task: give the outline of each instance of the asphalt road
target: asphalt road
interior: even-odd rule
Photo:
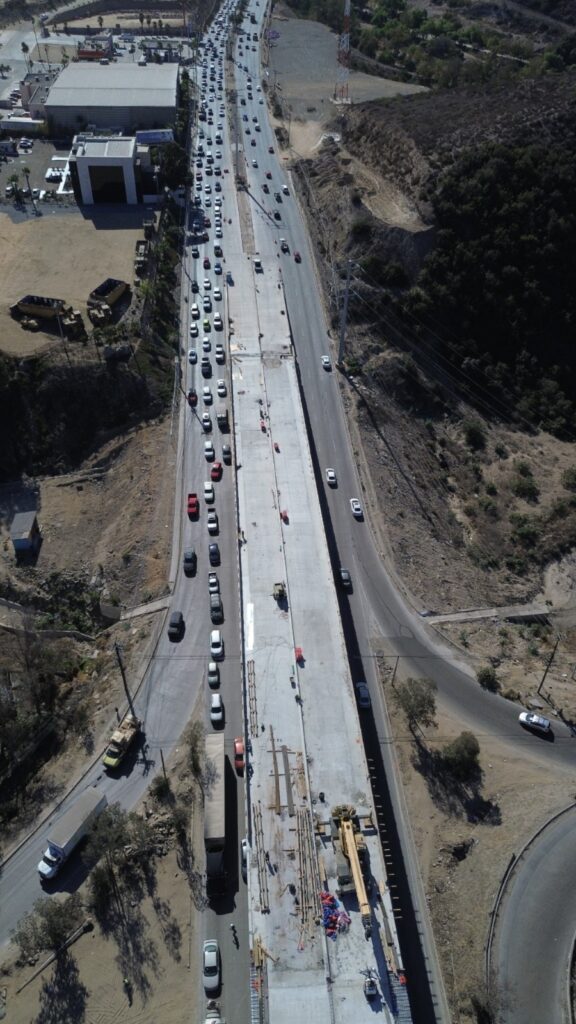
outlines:
[[[381,697],[374,661],[375,653],[385,655],[396,668],[398,678],[428,677],[436,683],[441,700],[479,737],[492,736],[546,765],[551,761],[568,768],[576,763],[574,740],[568,728],[555,722],[553,742],[545,742],[518,727],[518,706],[480,689],[471,671],[429,631],[420,615],[405,602],[385,568],[367,520],[358,523],[351,515],[349,498],[363,497],[340,396],[338,372],[322,369],[321,355],[337,356],[326,330],[321,295],[303,221],[297,202],[282,195],[282,185],[290,183],[277,157],[275,141],[255,91],[252,100],[247,99],[248,73],[255,84],[260,80],[256,55],[249,49],[239,61],[248,68],[238,94],[246,99],[238,114],[248,113],[249,123],[242,122],[248,169],[248,190],[252,200],[257,250],[265,260],[278,259],[296,352],[329,543],[335,570],[342,564],[352,572],[353,593],[341,603],[353,678],[368,680],[375,710],[374,735],[365,737],[369,758],[378,745],[384,771],[378,777],[396,822],[398,847],[410,892],[404,886],[399,894],[405,926],[399,925],[404,950],[419,994],[413,1002],[414,1019],[431,1019],[431,1007],[437,1020],[449,1020],[413,848],[403,823],[403,805],[398,792],[386,710]],[[561,1007],[565,1001],[565,977],[560,968],[543,992],[531,985],[532,1019],[546,1019],[552,1006]],[[530,934],[534,960],[547,960],[549,936],[538,933],[539,902],[531,899],[531,925],[519,930],[519,936]],[[502,962],[502,982],[520,990],[525,978],[519,938],[516,944],[517,956]],[[571,949],[573,914],[557,909],[564,926],[558,931],[566,941],[560,960],[563,967]],[[569,871],[576,852],[567,840],[558,856],[565,872]],[[515,931],[516,901],[511,901],[505,912],[509,931]],[[325,467],[336,469],[338,487],[326,486]],[[287,239],[291,252],[282,255],[279,250],[279,238]],[[253,133],[252,116],[258,116],[262,131]],[[528,866],[523,870],[523,886],[531,884]],[[281,223],[271,218],[274,209],[280,210]],[[261,191],[265,180],[270,185],[270,196]],[[280,191],[282,204],[274,201],[274,193]],[[295,250],[301,254],[301,263],[294,262]],[[267,170],[272,171],[272,181],[264,178]],[[274,145],[274,155],[268,154],[268,146]],[[340,378],[345,389],[353,386]]]
[[[283,196],[278,204],[273,195],[289,182],[281,168],[272,134],[256,85],[259,81],[259,55],[251,46],[236,60],[250,72],[238,71],[239,120],[245,147],[256,244],[262,258],[279,262],[313,443],[328,536],[335,565],[343,564],[352,571],[354,590],[344,601],[354,679],[365,678],[371,689],[375,713],[375,735],[380,745],[415,912],[418,935],[411,931],[413,970],[420,971],[417,946],[421,938],[427,963],[423,1011],[433,1002],[437,1019],[447,1019],[424,909],[418,908],[419,886],[413,851],[402,826],[402,806],[395,786],[388,725],[373,664],[375,650],[397,661],[399,676],[427,676],[435,681],[443,700],[460,715],[482,741],[482,735],[495,736],[547,764],[550,759],[570,768],[575,762],[572,737],[562,725],[555,726],[554,742],[544,743],[518,728],[516,706],[482,691],[465,667],[457,663],[451,651],[440,649],[417,613],[404,602],[384,569],[367,520],[358,523],[350,514],[349,498],[362,495],[342,407],[336,371],[322,370],[321,354],[334,355],[325,327],[319,289],[302,218],[294,196]],[[206,676],[210,622],[206,583],[208,539],[202,490],[207,474],[200,423],[183,402],[179,455],[182,472],[182,504],[189,489],[200,494],[201,514],[198,523],[182,522],[181,547],[194,543],[199,557],[198,576],[190,581],[177,571],[172,607],[184,611],[187,632],[180,644],[171,644],[163,632],[136,702],[136,712],[144,717],[147,748],[115,778],[106,777],[97,763],[87,774],[80,789],[97,782],[112,800],[130,808],[142,797],[160,766],[160,750],[167,761],[198,701],[204,702],[206,726],[209,730]],[[573,908],[557,900],[550,920],[557,933],[537,927],[545,900],[551,899],[551,888],[561,890],[559,872],[575,860],[566,837],[551,829],[545,864],[550,865],[555,835],[559,860],[554,873],[527,859],[524,878],[531,880],[538,867],[548,890],[525,883],[512,895],[500,922],[507,955],[501,959],[502,976],[518,990],[525,982],[522,938],[529,934],[534,960],[548,961],[550,948],[558,949],[558,972],[549,972],[550,984],[531,990],[532,1019],[550,1019],[550,1007],[559,1003]],[[224,904],[206,910],[204,937],[218,937],[222,949],[224,985],[221,1003],[227,1018],[248,1019],[248,962],[245,889],[237,869],[237,839],[244,834],[243,784],[233,783],[229,772],[228,796],[237,831],[228,851],[231,884]],[[218,571],[224,600],[226,657],[221,667],[221,688],[226,710],[225,732],[229,754],[234,736],[242,733],[240,629],[238,619],[237,540],[232,472],[225,467],[222,481],[216,484],[222,564]],[[5,942],[12,928],[41,893],[35,868],[49,829],[43,826],[5,866],[0,881],[0,941]],[[74,861],[62,876],[62,890],[73,891],[82,877],[82,868]],[[337,470],[338,487],[329,489],[322,476],[327,465]],[[205,277],[198,261],[187,255],[187,275]],[[185,384],[203,385],[197,368],[187,366]],[[233,913],[241,946],[235,950],[228,927]],[[222,163],[233,167],[225,125]],[[272,173],[269,197],[261,191],[266,169]],[[280,255],[279,238],[287,239],[291,252]],[[252,78],[254,90],[249,101],[247,74]],[[252,0],[250,7],[260,19],[263,12]],[[252,117],[257,115],[262,131],[254,131]],[[295,249],[303,256],[300,265],[293,260]],[[248,125],[239,118],[246,111],[251,119]],[[521,940],[515,945],[512,939],[515,930]],[[277,208],[282,221],[272,218]]]
[[[571,954],[576,916],[576,892],[570,883],[576,850],[576,811],[572,809],[557,819],[528,848],[514,874],[513,883],[508,888],[499,913],[491,960],[497,981],[503,988],[503,1019],[508,1024],[524,1024],[528,1021],[546,1020],[565,1024],[573,1018],[569,1011]]]

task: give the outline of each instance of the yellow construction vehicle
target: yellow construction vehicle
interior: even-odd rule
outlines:
[[[338,859],[338,882],[340,892],[355,891],[358,901],[364,933],[367,939],[371,937],[372,928],[371,913],[363,871],[363,867],[367,862],[367,850],[364,838],[358,827],[355,829],[354,821],[356,817],[355,808],[347,806],[340,806],[333,809],[333,818],[338,830],[338,838],[343,856]],[[350,871],[352,876],[350,880]]]

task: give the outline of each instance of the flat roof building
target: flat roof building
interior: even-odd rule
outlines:
[[[151,174],[152,168],[149,147],[138,144],[134,137],[110,137],[79,134],[74,139],[69,160],[69,167],[72,185],[77,201],[84,204],[105,203],[121,203],[134,204],[142,201],[146,180]]]
[[[178,66],[174,64],[153,64],[141,66],[135,63],[113,63],[109,65],[74,63],[64,68],[50,90],[45,106],[46,114],[52,131],[77,132],[90,126],[98,129],[132,131],[138,128],[168,127],[175,122],[178,97]]]

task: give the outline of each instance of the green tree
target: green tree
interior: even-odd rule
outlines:
[[[475,421],[467,421],[463,424],[465,441],[470,448],[475,451],[484,449],[486,444],[486,438],[484,429],[481,422]]]
[[[404,683],[399,685],[395,691],[393,697],[394,702],[405,715],[410,729],[413,734],[417,728],[424,729],[435,725],[436,705],[435,696],[436,686],[430,679],[418,679],[410,678]]]
[[[461,782],[470,782],[477,778],[479,770],[479,757],[480,747],[477,739],[473,733],[465,731],[444,747],[441,755],[444,766],[454,778]]]
[[[477,672],[477,679],[480,685],[485,689],[491,692],[499,692],[500,686],[495,669],[491,666],[483,666]]]
[[[56,902],[45,896],[36,901],[32,912],[23,918],[12,933],[12,939],[19,949],[22,959],[30,959],[43,950],[58,951],[70,935],[78,928],[82,921],[82,903],[79,894],[73,894],[62,902]]]

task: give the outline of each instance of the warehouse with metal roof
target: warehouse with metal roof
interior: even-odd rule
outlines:
[[[178,98],[178,65],[173,63],[163,64],[112,63],[104,65],[78,62],[64,68],[52,86],[45,104],[45,111],[51,130],[69,133],[95,128],[129,133],[139,128],[163,128],[174,124]]]

